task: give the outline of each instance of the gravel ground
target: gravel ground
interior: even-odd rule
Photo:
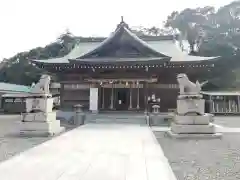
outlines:
[[[16,115],[1,115],[0,124],[0,162],[10,158],[11,157],[33,147],[42,143],[52,138],[53,137],[35,137],[31,138],[25,137],[20,137],[13,134],[19,133],[18,126],[20,122],[20,116]],[[72,127],[68,125],[64,124],[61,125],[67,128],[65,129],[68,130],[72,129]]]
[[[196,140],[192,140],[182,139],[182,140],[170,138],[166,136],[164,132],[154,132],[154,133],[164,152],[178,180],[235,180],[240,179],[240,133],[227,133],[223,135],[222,139]]]

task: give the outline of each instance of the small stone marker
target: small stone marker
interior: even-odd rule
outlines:
[[[153,113],[158,114],[160,111],[160,106],[156,104],[152,106],[153,110]]]
[[[74,111],[75,113],[73,121],[74,121],[73,124],[77,126],[83,125],[84,124],[85,116],[85,115],[82,109],[83,106],[80,104],[74,105]]]

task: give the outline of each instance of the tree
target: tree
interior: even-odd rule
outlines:
[[[176,34],[177,32],[176,30],[167,28],[160,28],[155,26],[149,27],[151,28],[147,28],[140,26],[136,27],[132,27],[131,30],[131,31],[138,36],[161,36],[165,35]]]
[[[209,6],[202,8],[190,9],[188,8],[179,13],[179,12],[175,11],[171,13],[172,14],[167,17],[167,19],[165,23],[165,27],[170,27],[174,29],[179,29],[180,31],[183,35],[188,41],[190,45],[190,53],[194,54],[199,48],[203,40],[204,36],[206,36],[204,29],[205,28],[203,27],[208,25],[208,20],[213,16],[214,10],[215,12],[214,7],[210,7]]]
[[[190,45],[191,54],[205,56],[222,56],[223,61],[222,61],[217,69],[210,73],[212,77],[208,77],[213,83],[217,84],[222,88],[226,88],[232,86],[237,86],[237,75],[239,70],[235,69],[239,67],[240,43],[240,1],[235,1],[221,8],[216,11],[214,8],[209,6],[201,8],[191,9],[188,8],[180,12],[175,11],[167,17],[165,24],[166,27],[175,28],[179,29],[181,33],[188,41]]]
[[[38,47],[29,51],[30,52],[25,52],[19,53],[11,58],[3,60],[0,64],[1,71],[0,72],[0,81],[5,82],[13,83],[17,84],[30,85],[34,82],[38,81],[42,73],[46,73],[48,72],[44,72],[44,70],[37,68],[31,64],[31,60],[36,59],[48,59],[57,57],[61,57],[65,55],[70,52],[70,51],[75,45],[77,41],[76,42],[76,37],[74,37],[68,30],[67,32],[63,34],[54,42],[48,45],[43,48],[42,47]]]

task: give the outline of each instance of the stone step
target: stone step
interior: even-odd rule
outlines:
[[[138,120],[143,121],[147,119],[145,117],[141,118],[134,118],[130,117],[126,118],[116,118],[112,117],[112,118],[107,117],[103,117],[99,118],[100,117],[92,118],[94,117],[90,118],[90,120],[96,120],[94,119],[103,120],[109,120],[124,121],[124,120],[131,121],[140,121]]]
[[[143,115],[123,115],[125,114],[121,115],[104,115],[99,114],[95,115],[87,115],[93,117],[93,118],[104,119],[106,118],[111,119],[130,119],[128,118],[141,119],[146,117]]]
[[[88,115],[86,118],[86,122],[91,123],[101,123],[107,124],[105,123],[113,124],[111,123],[120,124],[146,124],[146,117],[142,115],[134,115],[136,116],[130,115],[107,115],[109,114],[104,115],[100,114],[95,114],[97,115]]]
[[[102,113],[94,114],[86,113],[85,120],[86,123],[100,123],[107,124],[107,123],[111,124],[115,123],[116,124],[123,124],[121,123],[127,124],[125,123],[132,124],[146,124],[146,116],[142,113],[143,114],[135,113],[122,113],[122,114],[118,112],[119,113]],[[61,111],[57,113],[57,119],[62,119],[68,121],[74,116],[74,112],[63,112]]]
[[[144,119],[134,119],[136,120],[130,119],[97,119],[93,120],[87,120],[87,122],[92,123],[110,123],[123,124],[121,123],[126,124],[146,124],[146,120]]]
[[[129,121],[144,121],[147,119],[145,118],[97,118],[95,119],[102,120],[109,120],[122,121],[126,121],[124,120]]]
[[[211,134],[215,133],[215,127],[214,125],[210,123],[207,125],[186,125],[171,123],[171,130],[173,133],[180,134]]]

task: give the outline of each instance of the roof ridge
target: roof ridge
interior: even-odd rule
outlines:
[[[138,36],[134,33],[132,32],[134,34],[139,38],[143,40],[144,41],[168,41],[176,39],[178,40],[180,35],[176,34],[178,35],[168,35],[152,36],[148,35]],[[79,40],[79,44],[82,43],[99,42],[101,42],[108,38],[109,37],[74,37],[77,38]]]
[[[137,41],[145,46],[150,49],[157,53],[158,53],[165,56],[166,57],[170,57],[166,55],[161,53],[154,49],[147,43],[141,39],[135,34],[133,33],[129,30],[124,27],[125,30],[134,38],[136,39],[134,40],[138,40]]]
[[[140,45],[140,50],[143,46],[143,48],[147,48],[150,54],[151,54],[158,57],[170,57],[166,55],[161,53],[154,49],[150,46],[144,41],[141,39],[135,34],[131,32],[125,24],[123,21],[122,24],[118,25],[117,29],[106,39],[98,45],[98,46],[91,50],[79,57],[79,59],[89,58],[90,56],[94,56],[94,54],[102,50],[108,43],[112,42],[114,38],[119,38],[118,36],[122,37],[124,33],[124,32],[128,34],[127,35]],[[141,50],[140,51],[138,46],[137,48],[140,52]],[[137,47],[136,43],[135,44]]]

